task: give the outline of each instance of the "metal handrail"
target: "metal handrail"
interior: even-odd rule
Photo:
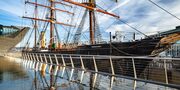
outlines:
[[[76,54],[66,54],[52,53],[40,53],[39,51],[39,54],[45,54],[52,55],[56,54],[57,55],[70,56],[77,56],[90,57],[94,57],[92,56],[97,57],[102,57],[102,59],[109,58],[110,57],[114,59],[122,58],[129,59],[127,58],[141,59],[157,59],[164,60],[162,59],[170,60],[174,59],[172,60],[180,60],[180,58],[164,57],[158,57],[144,56],[119,56],[105,55],[90,55]]]
[[[42,63],[50,65],[51,68],[48,70],[52,69],[52,66],[58,66],[63,67],[63,71],[62,72],[61,77],[63,77],[65,68],[67,68],[71,69],[71,74],[69,78],[70,82],[72,80],[73,74],[75,69],[82,71],[80,78],[80,82],[81,84],[84,76],[84,73],[88,71],[94,73],[94,78],[93,82],[92,87],[95,87],[95,84],[97,80],[97,74],[107,75],[111,77],[110,88],[112,88],[114,81],[115,77],[118,77],[127,79],[134,80],[134,86],[136,89],[136,81],[140,81],[148,83],[156,84],[170,87],[175,88],[180,88],[180,86],[176,84],[169,83],[168,74],[168,70],[169,70],[167,66],[168,62],[175,61],[176,61],[180,62],[180,58],[176,58],[154,57],[138,56],[134,57],[130,56],[113,56],[95,55],[87,55],[69,54],[65,54],[47,53],[23,53],[22,56],[25,64],[26,63],[27,68],[28,66],[33,68],[35,63],[32,64],[32,60],[34,62]],[[151,66],[151,64],[153,60],[157,60],[162,61],[157,63],[162,64],[163,67],[157,67],[160,69],[164,70],[163,73],[164,71],[165,82],[158,81],[154,80],[148,80],[141,78],[140,77],[138,72],[140,71],[138,70],[143,70],[147,68],[148,67],[143,67],[138,63],[136,62],[139,60],[143,60],[143,62],[148,63],[147,66]],[[128,65],[127,70],[125,68],[125,71],[132,73],[128,75],[118,74],[120,72],[115,72],[118,70],[114,70],[116,62],[115,64],[113,61],[123,61],[121,60],[126,59],[127,64]],[[106,62],[111,65],[105,67],[106,69],[110,68],[111,72],[111,73],[106,72],[101,70],[99,70],[99,65],[101,65],[97,63],[101,61],[102,64],[102,62]],[[92,68],[94,68],[94,70],[86,69],[89,68],[85,66],[85,60],[90,60],[94,63],[91,64],[94,64]],[[72,60],[77,60],[81,63],[80,64],[81,67],[76,67],[75,64],[77,63]],[[71,65],[69,66],[67,63],[68,60]],[[44,58],[44,60],[42,60],[42,55]],[[125,64],[120,65],[122,66],[127,65]],[[41,58],[41,60],[38,59]],[[47,61],[48,59],[49,61],[49,62]],[[160,77],[162,76],[160,75],[159,75]]]

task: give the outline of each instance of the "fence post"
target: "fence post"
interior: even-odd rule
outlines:
[[[32,52],[31,55],[32,61],[31,59],[32,63],[32,64],[30,68],[33,69],[34,69],[34,63],[35,65],[34,61],[35,62],[34,58],[34,54]]]
[[[59,65],[58,58],[57,60],[57,55],[55,53],[54,55],[56,62],[56,64]]]
[[[41,70],[41,75],[44,76],[45,76],[47,65],[47,59],[45,54],[44,53],[45,64],[42,65]],[[42,63],[44,63],[42,57],[40,53],[40,58]]]
[[[70,55],[71,67],[72,67],[70,76],[69,80],[71,81],[73,75],[74,69],[74,65],[71,55]]]
[[[27,69],[30,65],[30,58],[29,54],[27,54],[28,60],[27,58],[27,63],[26,67]]]
[[[24,59],[23,63],[24,67],[26,67],[27,57],[26,53],[24,53]]]
[[[84,75],[85,69],[82,57],[80,56],[81,65],[82,71],[80,79],[80,83],[82,83]]]
[[[36,70],[36,65],[37,61],[36,60],[35,55],[36,54],[32,53],[33,61],[32,69]]]
[[[63,66],[62,70],[63,68],[61,76],[62,78],[64,75],[66,65],[63,55],[61,55],[62,60],[63,64]]]
[[[35,70],[38,71],[39,69],[39,67],[41,67],[41,64],[38,57],[37,52],[35,55],[36,57],[36,61],[37,59]],[[40,66],[39,65],[40,63]]]
[[[51,64],[53,64],[50,53],[49,56],[50,64],[49,68],[49,72],[51,75],[51,70],[53,65]]]
[[[110,57],[110,62],[112,74],[110,84],[110,88],[111,90],[114,82],[115,77],[113,76],[115,75],[114,68],[111,56]]]
[[[32,54],[30,54],[30,70],[32,66],[33,65],[33,61]]]
[[[166,60],[164,60],[164,66],[165,74],[166,84],[168,84],[168,80],[167,69]]]
[[[43,61],[41,54],[39,54],[40,59],[39,62],[40,60],[40,65],[39,70],[41,71],[42,70],[42,66],[44,62]]]
[[[38,54],[36,52],[35,56],[36,54],[36,58],[38,62],[40,62]]]
[[[132,58],[133,68],[134,74],[134,78],[137,79],[136,69],[135,65],[134,58]],[[134,80],[134,90],[136,89],[137,82],[138,81]]]
[[[48,64],[47,59],[45,54],[44,53],[45,63]]]
[[[93,83],[92,87],[95,87],[97,76],[98,69],[97,66],[94,55],[93,57],[93,61],[95,70],[94,80],[93,78]]]
[[[56,69],[55,67],[54,75],[57,75],[57,72],[59,68],[59,64],[56,54],[54,54],[54,55],[56,62]]]

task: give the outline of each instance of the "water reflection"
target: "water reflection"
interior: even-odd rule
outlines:
[[[13,88],[13,90],[16,90],[19,90],[15,88],[17,87],[13,87],[14,86],[10,84],[12,83],[9,83],[14,81],[15,83],[17,80],[21,80],[25,78],[28,78],[28,75],[26,73],[18,63],[14,61],[16,59],[12,59],[4,57],[0,57],[0,90],[11,90],[11,89],[8,89],[9,88],[10,88],[11,85],[12,87]],[[7,89],[6,89],[5,89],[6,87]]]
[[[79,83],[81,79],[82,72],[83,71],[74,69],[72,74],[72,68],[62,67],[64,66],[58,65],[48,65],[41,63],[35,62],[29,61],[31,62],[23,61],[21,59],[21,63],[17,63],[17,59],[12,60],[2,57],[0,57],[0,90],[96,90],[95,88],[90,88],[91,78],[93,78],[94,77],[90,75],[93,73],[88,72],[84,72],[82,82],[81,84]],[[114,84],[112,90],[133,90],[133,85],[134,81],[121,78],[117,78],[114,80]],[[99,75],[101,74],[97,75],[97,82],[95,83],[95,87],[98,88],[97,90],[109,90],[110,82],[111,77],[104,75]],[[158,85],[148,84],[143,82],[139,82],[138,81],[136,90],[163,90],[166,88],[164,87],[159,87]]]

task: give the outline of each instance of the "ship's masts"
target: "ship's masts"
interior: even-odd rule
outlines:
[[[54,9],[51,9],[50,12],[50,20],[53,22],[50,22],[50,44],[51,48],[54,42],[54,25],[53,21],[55,20],[54,15]],[[54,8],[54,0],[50,0],[50,1],[51,6],[50,4],[51,8]]]
[[[34,45],[34,49],[37,50],[37,20],[35,20],[35,25],[34,26],[35,32]],[[35,5],[35,18],[39,17],[38,16],[38,7],[39,6]],[[35,79],[34,77],[35,83],[34,82],[35,86],[35,89],[37,89],[37,75],[36,77],[37,74],[35,70]],[[34,1],[37,3],[37,0]]]
[[[35,25],[34,26],[35,32],[34,45],[36,51],[37,45],[37,20],[35,20]],[[39,6],[35,5],[35,18],[37,18],[37,13],[38,15],[37,7]],[[37,3],[37,0],[34,1]]]
[[[92,17],[94,16],[94,10],[89,10],[89,17],[90,29],[89,27],[90,35],[90,44],[95,44],[95,38],[94,40],[95,36],[94,35],[95,31],[94,26],[95,28],[94,19],[96,17]],[[95,4],[94,0],[89,0],[89,6],[91,7],[95,7],[95,5],[93,4]]]
[[[50,19],[52,22],[50,22],[50,42],[49,46],[51,46],[48,48],[52,50],[53,48],[53,46],[52,46],[54,43],[54,23],[52,23],[55,21],[55,17],[54,16],[55,12],[54,9],[50,9]],[[53,84],[54,80],[52,73],[54,68],[52,67],[51,71],[50,80],[50,89],[53,88]],[[54,0],[49,0],[50,2],[50,7],[53,8],[55,7]]]
[[[90,29],[89,27],[90,37],[90,44],[95,44],[95,18],[94,11],[95,11],[109,15],[117,18],[121,18],[120,17],[114,14],[107,12],[107,11],[96,8],[95,4],[95,0],[89,0],[89,2],[85,4],[72,1],[73,0],[62,0],[64,1],[75,5],[83,7],[89,10],[89,22],[90,24],[89,25]]]

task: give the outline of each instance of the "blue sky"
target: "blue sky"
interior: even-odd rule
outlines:
[[[13,13],[11,13],[7,11],[0,9],[0,24],[7,25],[20,25],[21,23],[21,18]]]
[[[123,20],[127,22],[141,31],[147,34],[156,33],[160,31],[164,31],[175,28],[175,26],[176,26],[180,25],[180,21],[155,6],[147,0],[121,0],[117,3],[112,2],[112,0],[97,0],[98,6],[98,7],[102,7],[106,10],[110,12],[115,13],[121,17],[121,20]],[[7,25],[20,25],[18,26],[24,25],[28,26],[31,24],[27,24],[28,20],[24,19],[21,19],[21,17],[26,14],[24,14],[25,9],[30,11],[31,10],[33,9],[30,5],[28,9],[24,5],[24,0],[0,0],[0,24]],[[130,32],[134,32],[134,30],[133,30],[126,25],[120,22],[117,22],[109,27],[110,24],[115,21],[115,19],[109,16],[98,13],[98,18],[101,30],[101,32],[105,33],[104,36],[108,35],[109,34],[104,32],[106,32],[112,31],[110,32],[119,31],[126,32],[124,31]],[[180,18],[180,9],[179,11],[180,5],[179,6],[180,0],[151,0],[153,1],[161,6],[173,14]],[[58,20],[61,20],[61,22],[65,22],[70,23],[69,20],[69,16],[62,13],[58,13],[58,15],[63,15],[63,19],[62,17],[58,17]],[[62,31],[58,32],[64,35],[62,35],[62,39],[66,32]],[[86,26],[87,28],[83,28],[85,33],[86,31],[88,27]],[[39,2],[43,4],[46,2],[43,2],[45,0],[41,0],[42,2]],[[79,21],[72,23],[75,24],[79,22]],[[29,13],[28,13],[27,15],[33,15]],[[72,9],[68,9],[68,10],[73,11]],[[64,28],[60,27],[58,28],[62,29]],[[64,8],[65,10],[64,6],[62,9]],[[43,13],[40,14],[43,15]]]
[[[0,24],[7,25],[21,25],[21,20],[22,22],[21,17],[23,13],[22,10],[21,10],[23,6],[22,1],[24,0],[1,0],[0,3]]]

